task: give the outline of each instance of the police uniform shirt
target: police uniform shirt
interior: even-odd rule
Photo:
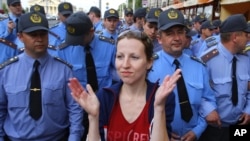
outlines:
[[[153,41],[153,46],[154,46],[153,50],[154,52],[158,52],[158,51],[162,50],[162,45],[157,41],[159,40],[155,39]]]
[[[99,39],[99,35],[95,35],[93,39],[90,44],[91,48],[90,49],[91,52],[93,57],[96,69],[97,76],[99,88],[110,86],[112,83],[112,75],[110,70],[114,68],[115,52],[115,44],[111,44],[111,43],[106,41],[102,41]],[[85,50],[84,46],[78,45],[76,46],[70,45],[63,48],[60,48],[59,53],[60,58],[61,58],[73,65],[73,72],[75,77],[77,77],[81,84],[85,87],[87,82],[87,73],[85,63]]]
[[[249,100],[250,95],[248,89],[248,82],[250,81],[250,77],[249,73],[250,69],[249,63],[250,65],[249,56],[241,54],[233,55],[220,43],[216,46],[211,48],[204,53],[204,55],[212,50],[216,49],[218,50],[218,54],[208,60],[206,64],[210,78],[212,83],[211,85],[214,90],[217,104],[217,111],[219,114],[222,122],[222,126],[226,126],[234,124],[238,121],[243,112],[250,114],[250,98]],[[231,100],[232,92],[231,93],[232,81],[232,60],[234,56],[237,58],[237,70],[236,72],[238,88],[238,104],[234,107]]]
[[[102,21],[101,20],[96,23],[94,25],[95,32],[97,32],[97,33],[103,30],[104,28],[105,30],[105,28]]]
[[[56,34],[58,33],[53,33],[53,35],[50,31],[48,34],[49,44],[50,45],[57,47],[64,41],[61,39],[59,38],[62,38],[58,35]],[[55,34],[57,35],[54,35]]]
[[[0,64],[15,56],[17,51],[16,46],[15,44],[11,43],[12,44],[13,44],[12,46],[7,43],[6,43],[5,39],[0,39],[1,40],[0,43]]]
[[[116,41],[118,37],[118,33],[116,32],[115,31],[112,35],[107,29],[103,29],[102,32],[102,34],[101,35],[108,38],[113,39]]]
[[[130,30],[134,30],[143,31],[143,29],[139,29],[139,28],[134,25],[136,24],[132,24],[129,28]]]
[[[9,18],[13,21],[15,25],[17,23],[15,22],[17,18],[16,16],[11,13],[9,13],[9,16],[10,17],[2,20],[1,22],[0,20],[0,38],[3,38],[12,42],[14,41],[17,36],[16,32],[17,34],[16,28],[14,28],[10,34],[8,31],[8,27]]]
[[[61,22],[59,23],[55,26],[50,28],[50,31],[54,33],[60,37],[61,38],[59,38],[62,43],[65,39],[66,35],[66,25],[62,22]],[[53,45],[52,43],[51,45]]]
[[[218,44],[219,41],[220,43],[220,35],[217,35],[213,36],[210,37],[215,38],[213,40],[208,43],[207,44],[206,40],[204,41],[200,47],[200,50],[198,56],[199,54],[199,56],[203,53],[209,48]]]
[[[205,66],[201,63],[190,58],[191,57],[183,53],[179,58],[177,58],[180,63],[180,68],[182,72],[184,79],[193,113],[192,119],[188,123],[181,119],[181,115],[177,90],[177,87],[173,90],[175,97],[175,112],[173,120],[171,124],[172,132],[177,134],[181,136],[185,135],[188,131],[192,130],[198,139],[202,133],[206,129],[207,124],[204,118],[212,111],[215,109],[215,101],[214,94],[212,90],[209,85],[208,77],[207,72]],[[163,50],[162,50],[157,53],[158,57],[154,62],[151,70],[148,75],[148,79],[153,82],[159,80],[161,84],[166,75],[172,75],[174,72],[176,67],[173,62],[175,58],[168,54]]]
[[[10,140],[33,140],[42,141],[49,140],[51,141],[58,140],[63,137],[69,126],[70,128],[70,133],[69,140],[79,141],[84,129],[81,125],[83,112],[81,107],[75,102],[70,93],[67,83],[68,79],[72,77],[72,70],[68,66],[47,54],[37,60],[40,62],[39,71],[41,76],[42,96],[42,105],[43,113],[39,120],[34,120],[29,114],[29,107],[30,79],[33,67],[34,59],[29,56],[25,53],[19,54],[17,59],[5,67],[1,66],[0,73],[1,78],[0,81],[0,125],[4,128],[0,128],[0,140],[3,139],[3,133],[5,133],[9,136]]]
[[[199,37],[200,39],[200,34],[197,32],[196,34],[192,36],[192,39],[193,41],[198,39]]]
[[[197,38],[199,39],[194,40],[192,44],[191,42],[190,49],[191,49],[194,56],[199,56],[200,50],[200,48],[204,41],[202,38]]]

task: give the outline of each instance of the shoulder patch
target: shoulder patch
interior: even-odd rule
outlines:
[[[67,45],[69,44],[63,43],[59,45],[59,47],[58,45],[59,49],[63,49],[69,46]]]
[[[48,49],[57,50],[57,48],[56,47],[52,45],[48,45]]]
[[[203,61],[198,58],[194,56],[190,56],[191,59],[200,63],[204,65],[205,66],[206,65]]]
[[[23,47],[21,48],[19,48],[18,51],[19,54],[23,52],[24,52],[25,48]]]
[[[199,39],[195,39],[195,40],[191,42],[191,45],[193,45],[199,42]]]
[[[59,24],[58,23],[56,24],[49,28],[51,29],[57,27]]]
[[[0,70],[4,68],[6,66],[15,62],[19,60],[20,59],[16,56],[12,58],[10,58],[10,59],[6,61],[1,64],[0,65]]]
[[[250,51],[250,45],[247,45],[245,49],[242,51],[245,53],[249,51]]]
[[[207,43],[207,47],[209,48],[218,44],[219,43],[215,40],[212,41],[208,42]]]
[[[94,32],[97,33],[95,34],[101,35],[104,33],[100,30],[98,30]]]
[[[0,43],[2,43],[14,49],[18,48],[16,47],[18,46],[14,43],[10,41],[0,38]]]
[[[66,65],[71,69],[73,68],[73,66],[67,62],[62,59],[58,57],[54,57],[54,59]]]
[[[101,41],[110,42],[108,43],[115,44],[115,40],[110,38],[108,38],[104,36],[100,35],[99,38]]]
[[[212,36],[209,37],[205,39],[206,43],[216,40],[216,38]]]
[[[60,40],[60,36],[55,33],[51,31],[49,31],[49,34],[53,35],[55,37]]]
[[[207,62],[212,58],[218,55],[219,53],[220,52],[216,49],[214,49],[210,51],[201,57],[201,59],[205,64]]]

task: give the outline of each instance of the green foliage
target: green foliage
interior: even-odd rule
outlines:
[[[2,7],[4,11],[4,13],[8,13],[8,9],[6,3],[4,3],[3,2]]]

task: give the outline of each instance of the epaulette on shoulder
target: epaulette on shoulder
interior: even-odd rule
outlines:
[[[53,35],[55,37],[60,40],[60,36],[55,33],[51,31],[49,31],[49,34]]]
[[[20,53],[24,52],[25,48],[23,47],[18,49],[18,53]]]
[[[104,36],[100,35],[99,38],[101,41],[110,42],[108,43],[115,44],[115,40],[110,38],[108,38]]]
[[[205,64],[207,62],[212,58],[218,55],[219,53],[219,52],[216,48],[212,50],[207,53],[201,57],[201,59]]]
[[[250,45],[247,45],[243,52],[245,53],[249,51],[250,51]]]
[[[206,65],[203,61],[198,58],[194,56],[190,56],[191,59],[200,63],[204,65],[205,66]]]
[[[215,40],[212,41],[208,42],[207,43],[207,48],[209,48],[218,44],[219,43]]]
[[[212,36],[209,37],[205,39],[206,43],[208,43],[212,41],[216,40],[216,38]]]
[[[94,32],[97,33],[95,34],[101,35],[104,33],[100,30],[98,30]]]
[[[159,55],[156,53],[153,54],[153,59],[156,60],[159,58]]]
[[[195,39],[195,40],[191,42],[191,45],[193,45],[199,42],[199,39]]]
[[[59,45],[59,47],[58,45],[59,49],[63,49],[69,46],[67,45],[69,44],[63,43]]]
[[[14,49],[18,48],[17,47],[17,45],[12,42],[9,41],[4,39],[0,38],[0,43],[2,43]]]
[[[58,23],[50,27],[50,29],[57,27],[59,24]]]
[[[58,50],[57,49],[56,47],[52,45],[48,45],[48,49],[54,50]]]
[[[73,68],[73,66],[67,62],[62,59],[58,57],[54,57],[54,59],[66,65],[71,69]]]
[[[12,58],[11,58],[3,63],[1,64],[0,65],[0,70],[4,68],[6,66],[15,62],[19,60],[20,59],[16,56]]]
[[[7,17],[5,18],[1,18],[0,21],[2,21],[8,19]]]

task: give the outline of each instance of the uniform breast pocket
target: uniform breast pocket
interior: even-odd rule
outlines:
[[[243,74],[239,75],[238,89],[243,91],[242,92],[244,95],[248,90],[249,75],[244,75]]]
[[[232,79],[231,77],[225,77],[223,78],[213,78],[213,82],[212,86],[215,91],[218,91],[215,94],[216,97],[229,97],[227,96],[231,95]]]
[[[196,105],[200,104],[201,100],[201,99],[203,92],[204,87],[202,81],[201,83],[197,82],[188,82],[187,85],[187,90],[189,94],[189,99],[191,103],[191,104],[195,104]]]
[[[47,105],[54,105],[52,106],[61,105],[64,101],[64,100],[63,96],[65,92],[63,90],[63,85],[65,84],[58,82],[55,83],[57,84],[46,84],[42,87],[44,87],[44,92],[42,92],[44,95],[44,103]]]
[[[73,69],[73,73],[74,77],[76,77],[79,81],[84,82],[84,80],[88,79],[85,77],[87,76],[86,72],[86,68],[85,68],[81,65],[74,65]]]
[[[109,66],[105,66],[105,64],[98,64],[100,65],[96,66],[97,76],[99,78],[103,78],[109,76],[109,68],[110,70]],[[110,72],[111,74],[111,71]]]
[[[6,91],[8,102],[8,107],[11,108],[23,108],[28,107],[29,101],[29,92],[31,91],[27,90],[27,86],[6,86]]]

